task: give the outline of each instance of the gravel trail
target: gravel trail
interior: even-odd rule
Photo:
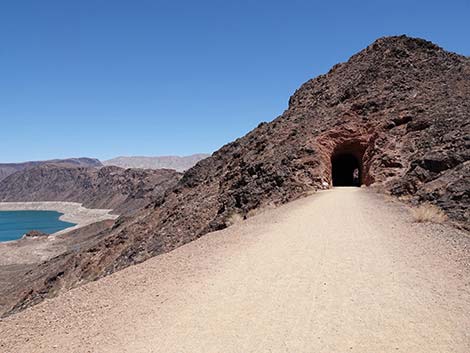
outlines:
[[[222,231],[212,233],[175,250],[63,294],[0,322],[0,351],[8,353],[33,352],[153,352],[206,353],[289,352],[296,353],[325,352],[408,352],[419,353],[470,352],[469,236],[445,225],[414,224],[406,208],[400,204],[362,188],[335,188],[262,213]]]

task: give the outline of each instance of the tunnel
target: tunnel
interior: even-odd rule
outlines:
[[[337,153],[332,156],[331,160],[332,168],[332,182],[333,186],[359,186],[362,184],[361,179],[361,165],[359,160],[354,154],[350,153]]]

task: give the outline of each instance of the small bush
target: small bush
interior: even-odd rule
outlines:
[[[276,208],[276,207],[275,203],[271,202],[264,204],[264,205],[254,209],[252,209],[247,213],[246,217],[249,218],[253,217],[266,211],[269,210]]]
[[[380,182],[376,182],[370,185],[370,189],[374,191],[375,193],[382,194],[389,194],[389,192],[384,184],[385,183]]]
[[[400,201],[405,202],[409,202],[414,198],[410,195],[401,195],[403,196],[399,196],[398,199]]]
[[[447,215],[438,207],[432,204],[426,203],[412,209],[411,212],[415,222],[421,223],[426,222],[438,223],[442,223],[447,220]]]
[[[234,213],[230,215],[227,219],[225,223],[226,223],[227,227],[231,226],[240,222],[243,221],[243,216],[238,213],[234,212]]]

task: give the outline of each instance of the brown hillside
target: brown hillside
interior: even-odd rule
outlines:
[[[0,181],[10,175],[16,172],[30,168],[46,164],[53,164],[65,166],[88,167],[99,167],[103,166],[99,160],[91,158],[81,157],[83,158],[56,159],[55,160],[37,161],[32,161],[20,163],[0,163]]]
[[[0,202],[53,201],[66,201],[83,203],[85,207],[90,208],[113,209],[116,214],[129,214],[145,206],[151,201],[157,199],[166,189],[174,186],[180,178],[181,174],[173,170],[163,169],[155,170],[133,169],[125,169],[111,166],[99,168],[68,166],[61,164],[43,164],[38,166],[25,169],[17,172],[0,181]]]

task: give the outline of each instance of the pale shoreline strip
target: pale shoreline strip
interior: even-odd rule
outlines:
[[[0,202],[0,211],[18,211],[22,210],[26,211],[30,210],[43,211],[56,211],[62,214],[59,219],[68,222],[75,223],[76,225],[54,233],[54,235],[59,235],[91,224],[105,220],[113,220],[119,217],[118,215],[110,214],[111,209],[90,209],[83,207],[81,203],[72,202],[50,201],[45,202]]]

